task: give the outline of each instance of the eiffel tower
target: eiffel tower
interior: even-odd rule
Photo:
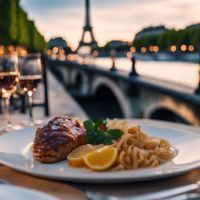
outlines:
[[[91,47],[91,49],[97,47],[97,43],[94,36],[92,27],[90,23],[90,11],[89,13],[90,8],[90,4],[89,0],[85,0],[86,15],[85,16],[85,26],[83,27],[83,31],[81,39],[79,43],[79,45],[77,49],[77,52],[81,47],[86,46]],[[85,36],[87,32],[89,33],[90,37],[91,40],[88,42],[85,41]]]

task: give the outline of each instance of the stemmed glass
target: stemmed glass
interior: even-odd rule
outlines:
[[[33,93],[37,90],[38,84],[41,80],[42,77],[41,72],[41,62],[40,58],[38,54],[34,54],[32,55],[28,55],[28,56],[24,58],[24,60],[20,66],[19,68],[20,74],[19,81],[20,79],[20,86],[28,96],[29,110],[29,121],[24,124],[31,126],[32,126],[36,124],[36,123],[33,118],[32,106],[33,100]]]
[[[12,129],[13,127],[11,123],[10,112],[10,98],[13,92],[14,93],[16,90],[16,86],[18,82],[19,79],[18,78],[19,75],[18,70],[18,59],[17,55],[7,55],[1,58],[0,59],[0,91],[2,95],[2,96],[5,100],[6,109],[7,113],[7,125],[3,131],[8,131]]]

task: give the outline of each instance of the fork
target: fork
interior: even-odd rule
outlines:
[[[89,191],[86,192],[87,197],[92,200],[151,200],[162,199],[170,197],[177,195],[184,194],[182,193],[190,192],[196,190],[200,188],[200,181],[196,182],[196,183],[183,186],[178,187],[171,189],[161,191],[148,194],[143,195],[139,195],[130,197],[121,197],[111,196],[100,194],[95,192]]]

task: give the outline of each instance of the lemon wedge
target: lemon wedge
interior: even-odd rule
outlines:
[[[93,170],[100,171],[108,169],[114,164],[117,158],[117,149],[111,146],[106,146],[101,148],[86,154],[83,158],[85,165],[89,168]]]
[[[83,156],[84,156],[89,153],[97,149],[92,145],[88,144],[85,145],[83,145],[78,147],[68,154],[67,159],[69,164],[74,167],[84,167],[85,165],[84,161],[83,160]]]

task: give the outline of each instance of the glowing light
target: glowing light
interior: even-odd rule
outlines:
[[[175,52],[177,49],[175,45],[172,45],[170,48],[171,52]]]
[[[27,54],[27,50],[26,49],[22,49],[20,53],[22,57],[23,56],[26,56]]]
[[[147,47],[141,47],[141,52],[144,53],[147,51],[146,48]]]
[[[187,50],[187,46],[184,44],[182,44],[181,47],[181,51],[186,51]]]
[[[75,59],[75,55],[71,54],[70,53],[67,57],[67,60],[72,61],[76,60]],[[79,55],[78,58],[78,59],[82,59]],[[82,63],[82,60],[81,61]]]
[[[154,52],[158,52],[159,51],[159,47],[158,46],[154,46],[153,49]]]
[[[0,45],[0,50],[4,50],[4,46],[2,45]]]
[[[53,60],[56,60],[57,58],[56,54],[52,54],[52,56],[51,56]]]
[[[190,52],[194,51],[194,46],[193,45],[189,45],[188,48],[188,49]]]
[[[9,45],[8,48],[9,51],[14,51],[15,47],[13,45]]]
[[[58,53],[58,47],[53,47],[53,53],[56,53],[54,54]]]
[[[49,55],[50,56],[52,52],[49,48],[47,51],[47,55]]]
[[[0,49],[0,55],[3,55],[4,53],[4,49]]]
[[[27,49],[23,47],[19,46],[18,46],[14,49],[16,49],[16,52],[12,51],[11,50],[12,54],[16,53],[20,56],[26,56],[27,54]]]
[[[132,53],[135,53],[136,51],[136,49],[133,45],[130,49],[131,54]]]
[[[66,52],[62,49],[60,49],[59,52],[60,55],[64,55],[65,53]]]
[[[132,55],[133,54],[129,51],[129,53],[128,51],[126,55],[128,59],[131,59]]]
[[[149,51],[152,52],[154,51],[154,46],[150,45],[152,46],[149,46]]]
[[[7,90],[3,89],[2,89],[1,93],[2,91],[2,97],[4,98],[8,98],[9,96],[9,94]]]
[[[26,49],[22,49],[19,51],[19,55],[22,56],[26,56],[27,54],[27,50]]]

